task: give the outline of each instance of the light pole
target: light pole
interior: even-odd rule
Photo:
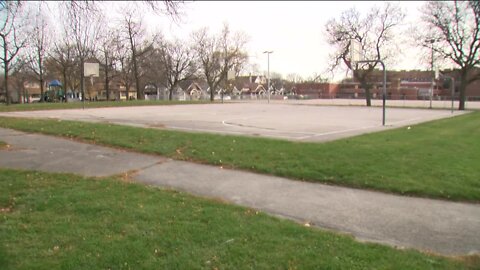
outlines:
[[[268,82],[267,86],[268,98],[268,104],[270,101],[270,80],[269,65],[270,67],[269,62],[269,55],[274,52],[272,51],[264,51],[263,53],[265,54],[266,52],[267,56],[267,78]]]

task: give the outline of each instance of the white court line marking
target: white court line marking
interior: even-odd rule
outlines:
[[[272,128],[266,128],[251,126],[247,126],[239,124],[235,124],[226,122],[226,121],[241,120],[247,120],[255,117],[250,117],[248,118],[237,118],[233,119],[225,120],[222,121],[222,124],[228,127],[237,127],[246,128],[257,129],[266,130],[274,132],[279,132],[293,134],[309,134],[314,135],[317,133],[307,132],[285,131],[284,131]],[[278,135],[281,137],[294,138],[296,137],[284,136]]]
[[[315,137],[325,136],[335,134],[345,133],[360,130],[369,129],[379,127],[381,127],[381,125],[376,125],[374,126],[369,126],[351,129],[342,130],[323,133],[318,133],[314,135],[310,136],[306,136],[298,138],[298,140],[302,140]],[[415,121],[425,119],[425,121],[439,119],[445,118],[442,116],[431,116],[429,117],[419,117],[407,119],[402,120],[391,123],[387,123],[386,127],[392,127],[401,123]],[[414,122],[415,124],[418,123],[422,123],[420,122]]]
[[[373,126],[369,126],[351,129],[340,130],[322,133],[316,133],[313,135],[309,136],[305,136],[297,138],[297,140],[302,140],[311,138],[316,137],[326,136],[335,134],[346,133],[350,132],[355,131],[361,130],[374,128],[376,127],[380,127],[380,125],[377,125]]]
[[[292,140],[303,140],[318,137],[344,133],[352,132],[361,130],[370,129],[381,127],[381,125],[375,125],[373,126],[366,126],[358,128],[347,129],[327,132],[321,133],[310,133],[311,135],[304,136],[300,137],[282,136],[281,135],[275,136],[271,136],[273,137],[288,138]],[[387,126],[394,126],[406,122],[418,121],[419,120],[426,119],[425,121],[433,119],[445,118],[442,116],[429,116],[427,117],[418,117],[407,119],[402,120],[391,123],[387,123]],[[245,128],[245,126],[226,123],[226,121],[239,120],[246,120],[254,117],[249,118],[239,118],[227,120],[222,120],[222,124],[226,126],[243,127]],[[296,134],[310,134],[306,132],[284,131],[274,130],[276,131],[285,133]],[[250,126],[247,128],[255,128]],[[240,132],[239,132],[241,134],[245,134]]]
[[[370,126],[351,129],[332,131],[331,132],[319,133],[300,132],[292,131],[285,131],[275,130],[273,131],[280,132],[294,134],[311,134],[309,135],[299,137],[285,136],[278,135],[278,137],[287,138],[294,140],[302,140],[315,137],[327,136],[328,135],[343,133],[360,130],[374,128],[374,127],[378,127],[378,125],[374,126]],[[245,126],[238,125],[227,123],[225,122],[228,120],[223,120],[222,123],[226,126],[242,127],[245,128]],[[231,119],[227,121],[238,120],[246,120],[254,117],[249,117],[251,118],[243,118]],[[254,128],[250,126],[249,126],[248,128]]]

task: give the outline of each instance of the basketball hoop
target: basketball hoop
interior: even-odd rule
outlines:
[[[93,87],[93,77],[99,77],[99,63],[89,63],[85,62],[83,67],[84,69],[82,80],[83,82],[84,77],[90,77],[90,79],[92,87]],[[85,106],[85,91],[86,90],[82,89],[82,107],[84,110]]]

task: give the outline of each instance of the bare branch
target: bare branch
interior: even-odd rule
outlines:
[[[364,58],[371,60],[380,60],[385,61],[397,52],[388,48],[395,46],[393,38],[393,30],[401,23],[405,16],[403,11],[396,5],[386,2],[382,9],[374,7],[362,18],[357,10],[353,8],[343,12],[339,21],[332,19],[326,25],[326,32],[329,43],[336,48],[335,52],[331,56],[331,65],[329,69],[332,72],[341,66],[343,62],[347,68],[353,72],[355,78],[359,80],[361,83],[366,95],[367,106],[370,106],[369,86],[367,82],[368,75],[375,69],[378,63],[364,63],[357,65],[352,65],[351,53],[354,49],[354,42],[359,44],[361,53]]]
[[[239,32],[232,34],[228,25],[226,23],[221,31],[222,32],[215,36],[209,36],[206,28],[204,28],[199,30],[193,34],[193,38],[194,46],[197,56],[202,67],[203,76],[206,80],[210,88],[210,98],[213,102],[216,89],[221,83],[226,81],[228,71],[231,70],[239,69],[246,63],[247,55],[245,52],[245,47],[247,42],[247,38],[245,34]]]
[[[465,98],[465,90],[468,84],[475,80],[470,78],[473,69],[480,64],[480,18],[478,1],[455,1],[453,2],[433,1],[428,3],[424,6],[423,15],[423,20],[425,24],[424,34],[419,37],[424,38],[429,38],[434,37],[438,44],[436,52],[445,58],[456,64],[460,70],[460,103],[459,108],[464,110]]]

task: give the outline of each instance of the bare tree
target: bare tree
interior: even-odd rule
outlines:
[[[85,1],[72,1],[64,3],[67,13],[66,23],[65,27],[66,37],[72,37],[72,43],[75,47],[77,56],[80,61],[80,87],[82,95],[82,99],[85,99],[84,72],[84,66],[85,60],[93,55],[95,49],[100,27],[100,22],[102,17],[93,2]]]
[[[64,41],[61,45],[55,43],[52,49],[49,53],[45,63],[46,67],[47,74],[50,74],[50,76],[61,76],[63,84],[66,92],[69,89],[73,91],[77,89],[80,84],[80,68],[78,64],[78,59],[74,45],[68,43],[68,41]]]
[[[194,47],[196,52],[203,76],[210,88],[210,98],[213,102],[216,90],[222,82],[226,82],[228,70],[241,70],[240,66],[244,64],[248,58],[245,48],[247,41],[245,34],[241,32],[234,33],[232,34],[227,24],[225,24],[221,32],[218,36],[210,36],[206,28],[201,29],[193,34]]]
[[[11,71],[11,80],[13,83],[13,85],[17,91],[18,100],[22,103],[29,103],[29,95],[28,91],[25,86],[31,80],[36,78],[36,74],[33,74],[29,65],[29,60],[24,57],[20,58],[15,66]]]
[[[480,79],[480,73],[473,74],[474,69],[480,67],[480,5],[478,1],[433,1],[427,3],[423,8],[423,21],[426,26],[421,33],[415,37],[420,46],[434,50],[435,53],[449,60],[459,67],[460,78],[459,101],[459,110],[465,110],[466,89],[469,84]],[[436,42],[434,47],[430,42]]]
[[[181,5],[182,6],[184,2],[185,1],[172,1],[168,0],[160,1],[150,0],[146,0],[142,2],[147,5],[150,9],[158,15],[162,15],[164,14],[170,16],[173,20],[177,20],[180,16]]]
[[[372,86],[368,81],[368,77],[376,67],[378,63],[366,63],[352,66],[350,52],[354,44],[359,44],[362,57],[369,60],[377,60],[388,61],[391,57],[395,55],[396,51],[392,49],[394,38],[394,30],[403,20],[405,16],[402,10],[396,5],[386,2],[382,8],[374,7],[362,18],[361,14],[354,8],[344,11],[339,20],[333,19],[327,22],[326,27],[326,32],[329,44],[336,47],[334,54],[331,57],[330,69],[332,71],[339,67],[343,62],[354,74],[354,78],[358,80],[365,91],[366,101],[366,106],[371,106],[371,101],[370,90]]]
[[[20,28],[22,27],[20,17],[22,6],[20,1],[2,1],[0,4],[0,15],[2,19],[0,23],[0,47],[2,51],[0,54],[0,59],[4,72],[4,87],[6,102],[8,106],[11,102],[11,99],[8,86],[8,78],[11,70],[17,59],[16,59],[21,49],[25,47],[27,43],[26,35],[22,35]]]
[[[194,60],[194,52],[183,42],[179,40],[176,40],[172,42],[162,42],[159,49],[161,53],[158,55],[162,58],[160,60],[163,64],[164,69],[163,70],[166,79],[165,82],[165,86],[169,92],[169,100],[172,100],[173,92],[178,85],[182,82],[191,79],[195,76],[196,70],[196,66]]]
[[[128,47],[120,43],[118,48],[119,52],[119,56],[117,60],[119,70],[118,70],[121,82],[125,86],[126,92],[126,98],[128,101],[129,97],[130,87],[134,84],[133,67],[132,62],[130,56]]]
[[[286,78],[287,81],[295,83],[303,81],[303,78],[299,75],[295,73],[291,73],[287,75]]]
[[[28,46],[29,51],[28,55],[28,59],[29,67],[34,74],[36,79],[40,85],[40,96],[43,97],[44,95],[44,86],[45,64],[45,59],[47,55],[49,47],[49,36],[47,19],[43,11],[43,3],[41,2],[33,7],[37,9],[33,17],[33,29],[29,35]],[[43,102],[43,98],[39,101]]]
[[[146,39],[145,27],[141,19],[141,17],[135,9],[131,9],[126,11],[123,18],[123,29],[124,39],[128,42],[129,46],[130,54],[130,60],[132,64],[133,71],[133,75],[135,80],[135,84],[137,92],[137,99],[142,100],[145,98],[144,94],[144,90],[141,83],[141,76],[142,78],[141,69],[139,66],[140,58],[146,54],[152,47],[153,42],[154,38],[150,41]]]
[[[110,100],[110,89],[109,85],[111,80],[117,75],[115,71],[116,71],[115,66],[118,62],[119,57],[119,53],[121,53],[120,34],[118,29],[107,28],[107,30],[100,34],[99,49],[99,60],[100,60],[104,75],[105,83],[106,96],[107,100]]]

